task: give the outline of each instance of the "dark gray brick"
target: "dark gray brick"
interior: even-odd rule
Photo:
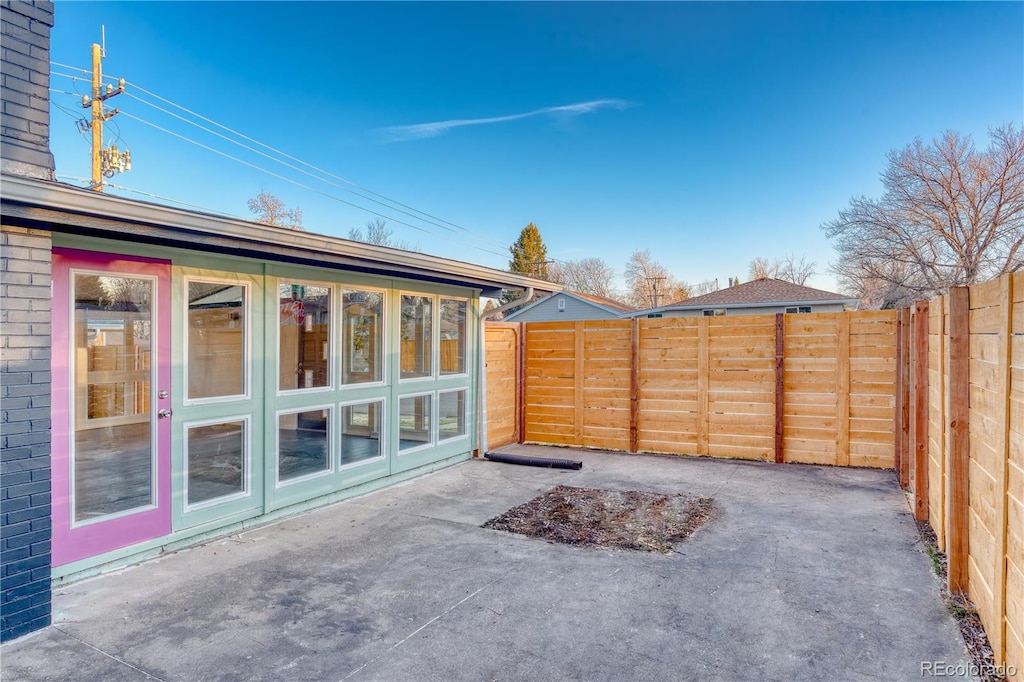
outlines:
[[[50,541],[50,532],[43,530],[41,531],[29,531],[4,539],[4,547],[10,547],[10,548],[27,546]],[[30,524],[23,524],[27,526]]]

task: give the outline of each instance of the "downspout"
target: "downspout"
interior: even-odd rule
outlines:
[[[484,313],[480,314],[479,345],[478,391],[480,396],[478,403],[480,408],[479,417],[479,447],[481,458],[488,452],[486,414],[486,370],[485,347],[485,325],[488,318],[529,301],[534,295],[534,287],[526,287],[523,296]]]

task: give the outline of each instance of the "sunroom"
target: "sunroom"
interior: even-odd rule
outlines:
[[[52,576],[58,580],[77,578],[408,478],[469,458],[484,446],[480,427],[482,356],[480,299],[506,289],[549,290],[551,283],[462,262],[108,196],[51,182],[4,176],[3,225],[23,228],[50,244],[34,257],[49,260],[52,278],[51,398]]]

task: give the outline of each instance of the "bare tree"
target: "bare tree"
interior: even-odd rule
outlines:
[[[816,263],[807,260],[803,254],[798,261],[792,253],[781,261],[776,278],[802,286],[806,284],[807,280],[815,274],[815,269]]]
[[[256,214],[256,221],[265,224],[295,230],[303,230],[302,221],[302,212],[300,208],[287,209],[285,203],[269,192],[262,191],[254,198],[249,199],[247,203],[250,212]]]
[[[805,285],[808,279],[814,275],[816,263],[808,261],[804,255],[797,259],[794,254],[790,254],[784,258],[778,258],[771,260],[764,257],[757,257],[750,262],[749,269],[749,278],[753,280],[772,278],[787,281],[801,286]]]
[[[634,251],[626,263],[625,276],[628,289],[625,299],[628,304],[641,309],[669,304],[690,297],[689,289],[685,282],[678,281],[664,266],[653,260],[650,249],[642,251]]]
[[[690,297],[700,296],[718,291],[720,287],[717,278],[716,279],[708,280],[687,286]]]
[[[881,178],[884,190],[881,198],[854,197],[836,219],[821,226],[834,243],[839,259],[832,267],[844,288],[879,307],[903,306],[916,298],[925,298],[946,292],[950,286],[974,284],[1023,267],[1024,259],[1024,132],[1009,125],[989,131],[989,148],[978,151],[969,137],[950,130],[926,145],[920,139],[903,149],[890,152]]]
[[[607,298],[615,298],[613,284],[616,274],[614,268],[601,259],[592,257],[577,260],[563,261],[556,261],[548,264],[548,277],[550,281],[563,285],[574,291],[590,294]]]
[[[748,274],[750,280],[757,280],[771,278],[775,276],[776,269],[775,265],[765,257],[757,257],[750,262]]]
[[[387,221],[377,218],[367,222],[365,235],[360,228],[351,228],[347,237],[351,240],[410,251],[420,251],[418,244],[414,246],[405,240],[398,240],[394,238],[393,230],[387,226]]]

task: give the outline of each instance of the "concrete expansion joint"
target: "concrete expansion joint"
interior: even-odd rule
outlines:
[[[355,669],[343,678],[342,682],[352,677],[371,665],[377,662],[432,625],[448,614],[455,610],[463,604],[469,601],[488,588],[501,581],[519,569],[514,568],[493,579],[430,619],[418,628],[376,657]]]
[[[53,629],[61,633],[71,639],[122,665],[146,676],[147,678],[161,682],[168,682],[168,681],[150,673],[88,642],[55,625]]]

